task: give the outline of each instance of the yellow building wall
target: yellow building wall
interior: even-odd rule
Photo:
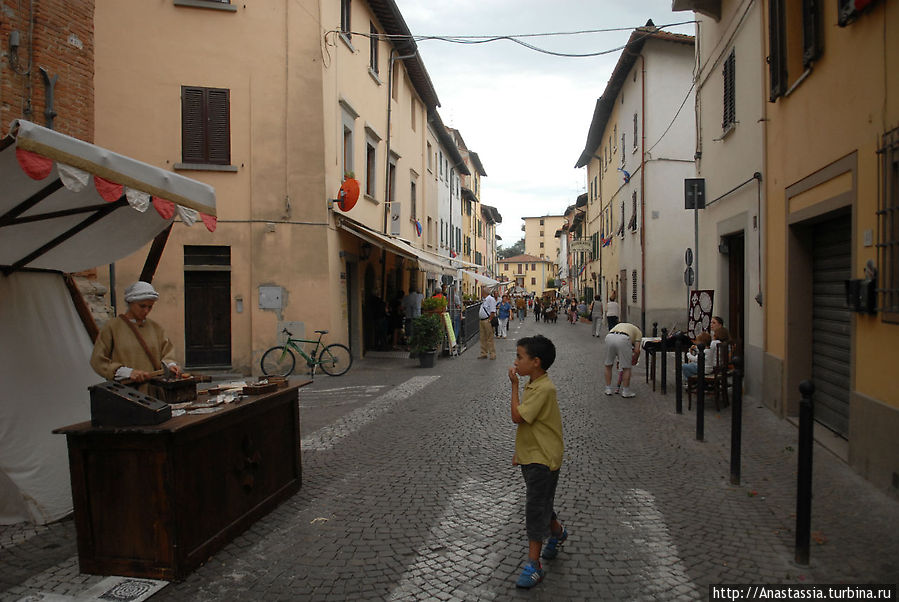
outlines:
[[[854,206],[854,217],[852,278],[862,278],[866,260],[877,260],[875,246],[865,246],[863,233],[870,229],[877,238],[877,219],[879,157],[876,153],[882,133],[899,125],[899,85],[891,75],[899,63],[899,43],[896,36],[884,36],[882,32],[899,30],[899,8],[888,3],[881,3],[846,28],[837,27],[835,10],[828,6],[822,11],[824,44],[823,54],[806,80],[789,96],[768,105],[767,159],[767,262],[766,287],[769,297],[766,307],[766,345],[768,353],[782,359],[786,358],[787,308],[790,284],[785,263],[788,221],[790,215],[810,207],[848,187],[848,174],[823,184],[787,206],[785,188],[853,153],[857,153],[857,191]],[[864,394],[899,408],[899,390],[884,363],[899,344],[899,326],[882,323],[879,317],[855,314],[853,387]]]
[[[232,172],[183,170],[178,172],[216,187],[219,228],[211,234],[200,223],[188,228],[176,221],[153,282],[162,295],[152,317],[163,323],[175,342],[178,359],[183,361],[184,340],[183,245],[228,245],[231,249],[231,328],[232,368],[248,372],[256,368],[262,351],[275,342],[280,320],[302,321],[318,328],[332,328],[335,323],[328,293],[310,298],[302,293],[312,287],[328,292],[330,276],[326,242],[327,213],[324,205],[320,50],[317,0],[310,0],[265,7],[239,5],[236,12],[179,6],[169,3],[128,3],[100,0],[95,9],[95,140],[98,144],[169,170],[181,161],[181,85],[230,89],[230,140]],[[122,310],[122,289],[138,277],[146,255],[146,249],[117,263],[117,296]],[[285,287],[285,304],[280,314],[258,309],[258,286],[269,283]],[[239,298],[244,311],[235,310]]]

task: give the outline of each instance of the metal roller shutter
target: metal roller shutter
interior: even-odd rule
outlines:
[[[849,423],[850,361],[850,338],[851,314],[845,303],[844,281],[850,278],[851,258],[851,216],[845,216],[817,224],[814,230],[813,254],[813,342],[812,377],[815,387],[815,419],[844,437],[848,437]]]

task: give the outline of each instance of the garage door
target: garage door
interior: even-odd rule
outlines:
[[[812,377],[815,387],[815,419],[842,436],[848,437],[850,376],[850,337],[851,315],[845,301],[844,281],[850,278],[851,256],[851,215],[823,222],[814,226],[813,245],[813,348]]]

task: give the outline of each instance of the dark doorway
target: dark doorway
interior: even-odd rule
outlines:
[[[230,246],[222,245],[184,245],[185,344],[185,364],[194,367],[229,367],[231,363],[231,310],[230,306],[231,286]]]
[[[729,311],[726,320],[726,326],[732,338],[737,340],[741,347],[745,339],[744,316],[745,282],[745,238],[743,232],[724,238],[725,249],[727,253],[728,269],[728,305]],[[742,356],[742,349],[738,349],[737,354]]]
[[[230,271],[185,271],[185,363],[189,366],[227,367],[231,365],[230,282]]]

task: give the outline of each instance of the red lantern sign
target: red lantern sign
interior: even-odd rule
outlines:
[[[355,205],[359,197],[360,191],[359,182],[353,178],[345,178],[338,193],[339,207],[342,211],[346,212],[352,209]]]

